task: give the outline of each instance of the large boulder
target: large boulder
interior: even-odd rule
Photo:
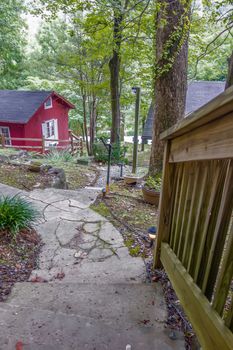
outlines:
[[[67,185],[65,172],[63,169],[59,168],[50,168],[47,173],[50,175],[52,175],[52,178],[51,187],[59,189],[68,189],[68,185]]]

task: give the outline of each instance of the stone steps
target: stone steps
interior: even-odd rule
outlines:
[[[0,349],[13,350],[17,341],[22,341],[24,345],[23,349],[39,350],[62,349],[112,350],[125,349],[127,344],[131,344],[133,350],[158,350],[183,349],[183,340],[171,341],[164,330],[164,321],[166,314],[166,307],[161,302],[161,298],[157,297],[162,291],[154,285],[139,284],[135,285],[127,284],[101,285],[77,283],[73,284],[65,283],[56,284],[52,283],[17,283],[7,304],[0,303],[1,319],[0,324]],[[7,327],[7,337],[3,330]]]

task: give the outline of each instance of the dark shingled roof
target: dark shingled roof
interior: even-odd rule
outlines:
[[[211,100],[224,91],[225,87],[225,82],[215,81],[194,81],[189,84],[187,92],[186,103],[185,114],[187,115],[192,112],[193,112],[210,101]],[[152,104],[149,109],[147,118],[143,132],[142,137],[145,140],[152,140],[153,116],[153,109]]]
[[[31,91],[9,90],[0,90],[0,121],[14,122],[19,123],[27,123],[32,115],[33,115],[45,100],[51,95],[52,91]]]
[[[70,108],[74,110],[75,106],[64,98],[54,91],[31,91],[9,90],[0,90],[0,121],[19,123],[23,124],[28,122],[29,120],[43,103],[45,102],[50,95],[55,96],[68,106]]]

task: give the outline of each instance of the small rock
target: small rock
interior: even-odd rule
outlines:
[[[47,173],[52,167],[51,165],[46,164],[42,164],[40,167],[40,171],[43,173]]]
[[[87,253],[80,251],[79,251],[75,253],[74,256],[76,259],[84,259],[87,255]]]
[[[9,158],[8,157],[4,155],[0,155],[0,162],[8,162],[9,160]]]

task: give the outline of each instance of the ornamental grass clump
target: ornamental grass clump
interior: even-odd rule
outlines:
[[[7,196],[2,196],[0,199],[0,233],[8,233],[15,238],[20,231],[24,229],[29,229],[32,225],[34,223],[38,220],[39,214],[37,210],[33,208],[31,203],[22,198],[18,196],[11,197]]]
[[[72,154],[67,150],[57,151],[59,150],[53,150],[46,154],[46,156],[47,160],[51,163],[55,164],[66,163],[73,162],[74,160]]]

